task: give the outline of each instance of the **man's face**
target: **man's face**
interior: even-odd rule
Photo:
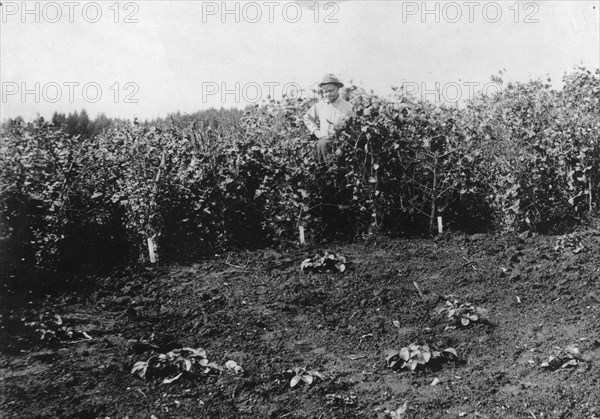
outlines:
[[[336,100],[338,96],[339,87],[337,85],[333,84],[323,84],[322,87],[323,95],[328,101],[332,102]]]

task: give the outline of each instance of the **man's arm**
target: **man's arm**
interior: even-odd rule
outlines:
[[[335,124],[334,125],[336,129],[342,128],[347,122],[349,119],[355,117],[356,115],[352,104],[348,103],[347,102],[347,107],[343,108],[341,111],[343,117]]]
[[[315,104],[307,111],[303,118],[304,123],[308,130],[318,138],[322,136],[319,130],[319,124],[318,126],[319,120],[316,109],[318,104]]]

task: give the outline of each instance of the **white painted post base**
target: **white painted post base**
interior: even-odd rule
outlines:
[[[149,237],[147,239],[149,255],[151,264],[152,263],[156,263],[155,243],[154,242],[153,238]]]

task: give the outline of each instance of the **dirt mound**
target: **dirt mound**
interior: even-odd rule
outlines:
[[[271,250],[231,254],[189,266],[167,266],[125,271],[100,279],[86,292],[69,293],[31,302],[27,307],[2,312],[0,367],[0,409],[5,417],[40,417],[121,418],[125,417],[372,418],[595,418],[600,417],[600,233],[594,229],[571,236],[519,236],[449,235],[433,240],[396,240],[380,238],[357,244]],[[413,370],[388,367],[385,351],[394,350],[399,354],[413,342],[413,348],[453,348],[458,355],[443,363],[424,362],[431,355],[411,353],[420,363]],[[301,271],[300,264],[325,250],[346,258],[345,271]],[[147,360],[150,373],[144,378],[130,372],[134,364]],[[556,364],[567,353],[571,353],[571,365]],[[183,348],[204,349],[206,359],[192,351],[177,351]],[[466,327],[461,316],[470,318]],[[231,360],[243,370],[232,368]]]

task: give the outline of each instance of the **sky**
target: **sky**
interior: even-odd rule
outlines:
[[[157,1],[2,1],[0,23],[0,77],[2,88],[0,120],[22,116],[28,121],[40,115],[48,119],[55,112],[68,113],[85,109],[92,118],[103,112],[109,117],[151,119],[175,112],[191,113],[212,107],[241,107],[286,95],[314,96],[313,89],[326,72],[335,74],[345,83],[359,86],[383,96],[393,93],[391,87],[402,87],[414,96],[441,104],[466,100],[479,90],[489,93],[498,88],[489,79],[501,71],[504,82],[549,78],[557,89],[564,74],[581,65],[593,70],[600,67],[600,0],[536,1],[355,1]]]

